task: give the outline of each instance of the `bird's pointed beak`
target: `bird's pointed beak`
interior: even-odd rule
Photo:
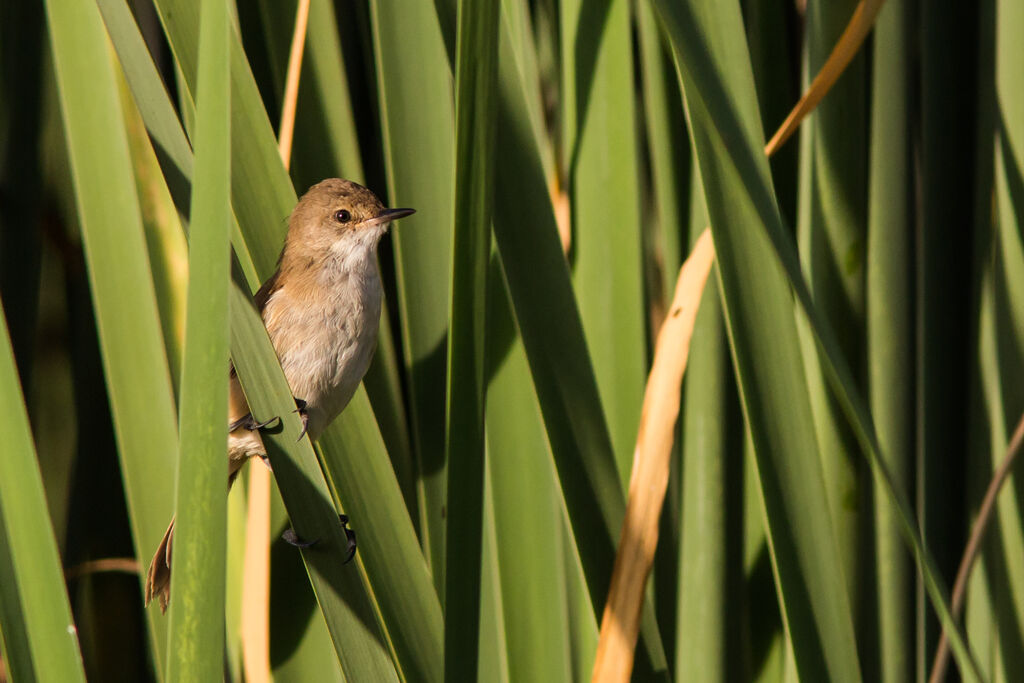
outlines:
[[[415,213],[415,209],[409,208],[397,208],[393,209],[385,209],[379,214],[373,218],[364,221],[365,226],[377,225],[390,222],[410,215]]]

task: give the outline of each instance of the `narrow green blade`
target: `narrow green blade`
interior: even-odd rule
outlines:
[[[19,383],[5,317],[0,308],[0,431],[5,435],[3,452],[0,458],[0,628],[10,674],[13,680],[66,681],[86,681],[75,627],[72,619],[60,559],[48,511],[28,418]]]
[[[869,398],[881,446],[899,488],[907,490],[912,470],[913,412],[911,346],[913,323],[910,307],[912,279],[910,253],[912,240],[911,191],[908,173],[911,161],[908,81],[910,77],[909,37],[911,28],[909,4],[903,0],[890,0],[879,14],[875,31],[871,131],[867,273],[867,351]],[[895,505],[885,497],[876,497],[874,530],[876,595],[873,621],[866,621],[864,633],[871,651],[877,652],[877,680],[892,683],[911,679],[913,659],[913,614],[909,594],[913,581],[910,558],[900,537]]]
[[[187,322],[181,393],[180,442],[171,601],[168,681],[212,680],[222,673],[224,657],[224,628],[221,619],[225,608],[227,521],[226,486],[226,436],[228,417],[228,386],[223,374],[229,360],[228,298],[230,275],[230,119],[228,45],[229,28],[228,9],[225,0],[202,0],[197,112],[195,190],[192,195]]]
[[[564,115],[566,152],[573,225],[573,283],[623,488],[629,479],[647,369],[641,253],[639,185],[633,96],[622,96],[633,91],[630,2],[621,0],[599,3],[568,0],[561,4],[562,18],[563,88],[567,91]]]

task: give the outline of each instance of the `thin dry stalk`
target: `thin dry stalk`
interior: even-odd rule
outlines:
[[[294,31],[289,59],[279,132],[279,148],[282,159],[286,168],[290,165],[290,161],[296,113],[299,82],[309,15],[309,0],[299,0]]]
[[[775,134],[765,147],[765,153],[770,157],[795,132],[805,117],[810,114],[831,88],[856,54],[870,31],[885,0],[862,0],[855,9],[850,21],[825,63],[806,91]]]
[[[133,574],[140,574],[141,570],[139,563],[135,558],[122,557],[124,558],[105,558],[87,561],[68,568],[63,572],[67,581],[91,574],[105,572],[117,572]]]
[[[967,582],[976,559],[980,553],[981,545],[990,522],[998,494],[1008,477],[1024,443],[1024,416],[1023,414],[1014,432],[1003,461],[993,475],[975,521],[959,567],[953,590],[951,607],[953,619],[958,619],[963,606]],[[949,645],[946,631],[944,628],[936,652],[929,683],[938,683],[944,679],[949,657]]]
[[[632,668],[645,582],[651,568],[658,537],[658,523],[667,485],[674,430],[680,407],[680,390],[699,304],[714,257],[714,249],[710,231],[704,231],[681,269],[670,311],[658,335],[652,368],[647,382],[623,528],[609,595],[604,611],[592,680],[596,682],[628,681]]]

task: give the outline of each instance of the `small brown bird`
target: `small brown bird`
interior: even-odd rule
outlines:
[[[334,178],[313,185],[299,201],[291,215],[286,241],[276,271],[254,297],[311,439],[316,439],[349,402],[367,370],[375,348],[381,308],[382,291],[375,249],[391,221],[414,213],[413,209],[386,209],[372,191],[351,181]],[[230,374],[228,455],[229,488],[244,462],[255,455],[266,459],[266,451],[250,411],[235,371]],[[151,563],[146,584],[146,605],[156,596],[165,611],[169,595],[174,522],[173,518]]]

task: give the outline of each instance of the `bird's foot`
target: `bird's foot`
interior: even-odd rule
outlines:
[[[243,428],[249,431],[255,431],[261,429],[278,422],[280,418],[276,416],[272,417],[265,421],[261,422],[257,422],[250,412],[248,414],[229,424],[229,432],[232,432],[239,428]]]
[[[347,564],[354,556],[357,545],[355,532],[347,527],[348,521],[348,516],[340,513],[339,518],[347,540],[347,553],[343,564]],[[314,546],[320,539],[315,539],[308,541],[300,538],[291,527],[282,534],[282,539],[286,542],[296,547],[305,549]]]
[[[307,402],[302,399],[295,398],[295,402],[297,407],[295,411],[300,415],[303,423],[302,429],[296,441],[300,441],[306,434],[308,426],[309,416],[307,410]]]

